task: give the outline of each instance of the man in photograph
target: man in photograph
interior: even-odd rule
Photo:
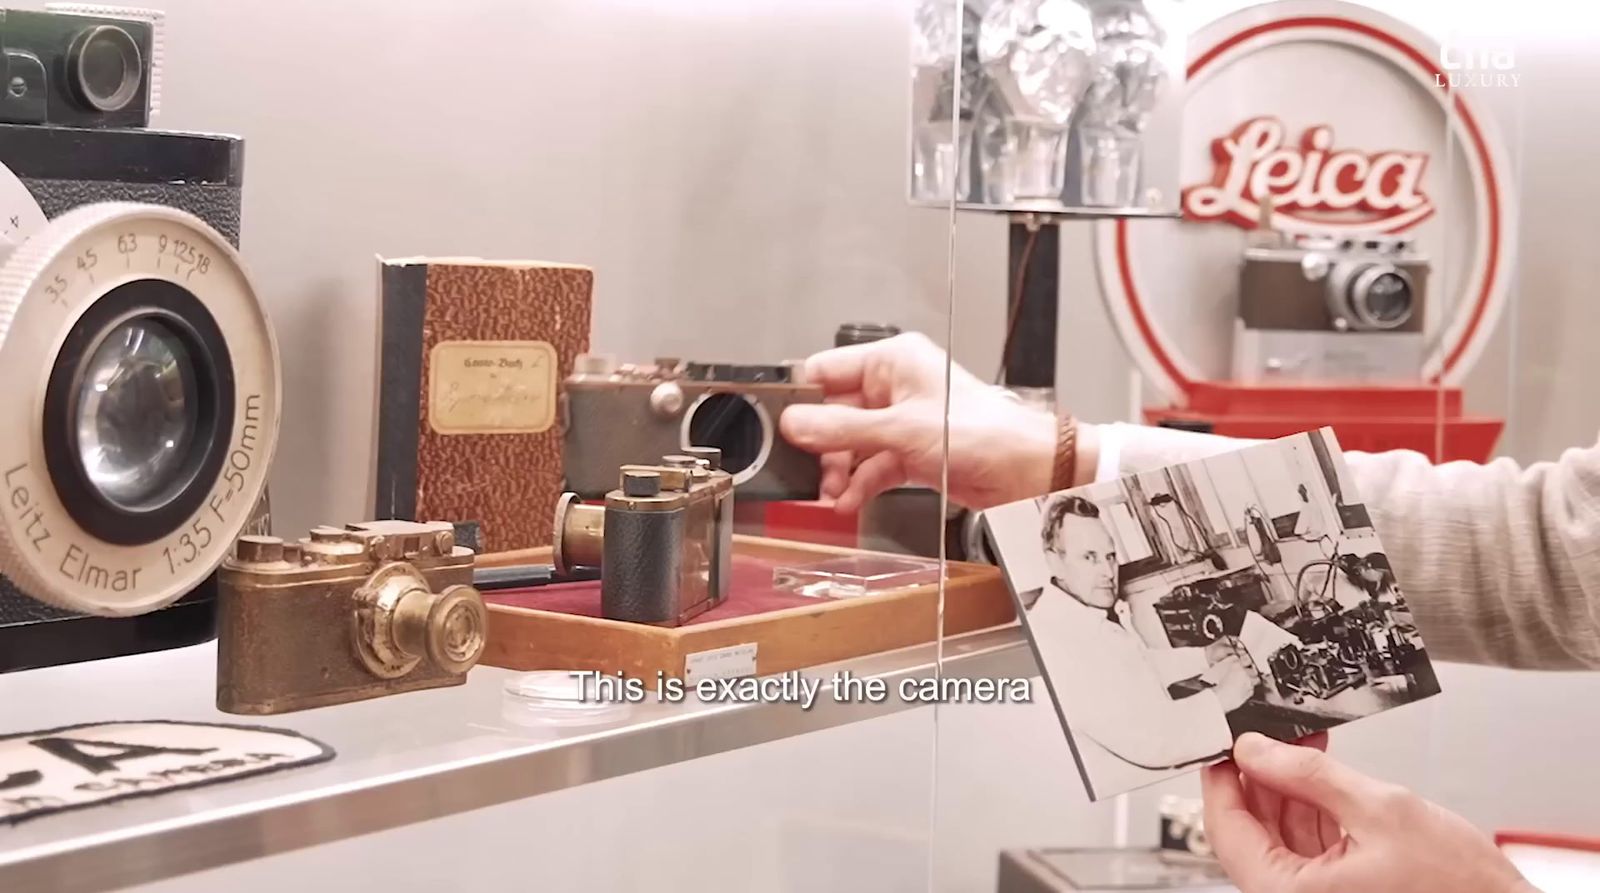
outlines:
[[[1076,666],[1077,672],[1057,675],[1049,681],[1071,718],[1079,759],[1084,761],[1088,777],[1110,789],[1121,789],[1158,780],[1173,770],[1227,754],[1234,738],[1226,715],[1244,704],[1255,691],[1255,680],[1233,653],[1234,644],[1225,640],[1204,648],[1157,649],[1149,647],[1128,625],[1126,602],[1118,581],[1118,560],[1114,538],[1095,503],[1076,495],[1057,495],[1044,503],[1041,530],[1049,582],[1023,599],[1040,651],[1058,652],[1062,660],[1041,659],[1048,666]],[[1174,696],[1168,686],[1190,680],[1188,696]]]

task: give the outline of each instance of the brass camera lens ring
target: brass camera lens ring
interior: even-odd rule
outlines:
[[[0,403],[0,507],[0,571],[28,596],[70,611],[109,617],[135,616],[165,607],[197,588],[221,563],[239,535],[246,530],[265,490],[279,430],[281,379],[275,335],[233,246],[193,214],[162,206],[107,201],[68,211],[34,233],[0,265],[0,371],[15,397]],[[95,535],[64,503],[75,496],[59,487],[51,472],[50,443],[59,433],[46,437],[48,391],[58,356],[90,311],[126,283],[155,279],[187,292],[208,313],[229,353],[232,384],[218,380],[219,389],[231,387],[234,408],[231,429],[217,429],[223,457],[213,480],[203,470],[191,486],[203,493],[195,509],[176,520],[168,534],[146,543],[124,544]]]
[[[773,420],[762,403],[752,395],[729,390],[710,390],[698,396],[683,414],[680,426],[680,449],[709,446],[718,448],[721,452],[723,470],[731,474],[735,487],[743,484],[757,475],[765,466],[772,452],[776,430]],[[698,413],[705,404],[714,400],[718,402],[729,399],[739,400],[753,412],[759,426],[760,442],[754,458],[744,467],[735,471],[731,469],[739,455],[725,444],[711,443],[695,443],[691,431]]]
[[[480,593],[472,586],[457,584],[447,588],[441,593],[429,615],[428,654],[434,665],[448,673],[457,674],[465,673],[477,664],[486,646],[488,622],[488,614]]]
[[[432,606],[432,593],[420,572],[407,562],[391,562],[381,566],[352,594],[357,606],[352,615],[352,630],[355,649],[363,665],[376,676],[385,679],[401,678],[414,670],[426,653],[426,642],[418,642],[414,632],[418,626],[417,615],[422,614],[421,626],[426,630],[426,618]]]
[[[408,562],[398,561],[381,565],[353,595],[356,604],[351,626],[356,654],[368,671],[383,679],[397,679],[410,674],[426,658],[436,666],[455,675],[475,667],[486,645],[488,616],[478,590],[462,583],[448,587],[440,594],[433,593],[421,572]]]

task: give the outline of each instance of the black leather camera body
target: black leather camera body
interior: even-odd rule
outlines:
[[[148,20],[0,8],[0,69],[6,89],[0,91],[0,122],[99,128],[141,127],[148,126],[154,75],[155,26]]]
[[[1176,586],[1169,594],[1156,602],[1155,610],[1172,647],[1203,647],[1225,636],[1237,636],[1241,631],[1246,613],[1263,610],[1268,600],[1267,582],[1259,570],[1251,566],[1222,575],[1198,580]]]
[[[243,142],[234,136],[147,130],[150,81],[151,24],[137,21],[5,10],[0,11],[0,46],[4,46],[8,91],[0,103],[0,164],[17,178],[50,221],[80,206],[105,202],[134,202],[173,208],[194,214],[237,248],[240,240],[240,198],[243,170]],[[12,580],[0,575],[0,673],[154,651],[200,643],[215,638],[215,575],[170,606],[133,617],[87,616],[54,607],[21,591]],[[267,532],[266,498],[255,508],[255,531]],[[42,75],[44,96],[33,92]]]

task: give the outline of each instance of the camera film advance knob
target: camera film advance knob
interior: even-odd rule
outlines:
[[[445,672],[461,673],[476,665],[486,644],[487,614],[480,594],[472,586],[456,585],[434,594],[418,570],[406,562],[395,562],[382,566],[356,593],[356,640],[358,653],[366,668],[381,679],[401,678],[416,668],[425,657]]]
[[[658,496],[663,488],[660,473],[648,471],[629,471],[624,474],[622,483],[624,495],[633,498],[646,498]]]
[[[649,404],[653,412],[660,416],[667,418],[675,417],[683,410],[686,400],[685,395],[680,385],[674,381],[659,383],[651,392]]]

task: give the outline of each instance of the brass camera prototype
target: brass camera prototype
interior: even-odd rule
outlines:
[[[453,525],[389,520],[315,529],[297,544],[259,535],[242,537],[219,571],[217,708],[234,714],[274,714],[463,683],[484,652],[488,614],[479,592],[473,586],[474,552],[455,544]]]
[[[565,574],[584,567],[601,571],[602,616],[609,619],[665,626],[678,626],[725,600],[730,586],[733,518],[733,476],[721,468],[721,453],[713,448],[693,448],[684,454],[666,456],[661,465],[626,465],[621,468],[619,487],[606,494],[604,506],[581,504],[576,493],[564,493],[557,505],[554,522],[554,560],[557,572]]]
[[[589,354],[578,357],[574,373],[565,380],[562,401],[565,426],[563,467],[566,489],[586,499],[599,499],[615,486],[617,469],[625,465],[654,463],[663,455],[681,454],[691,447],[711,447],[720,450],[721,468],[729,474],[741,500],[814,500],[820,495],[820,458],[785,441],[778,429],[778,421],[789,404],[822,402],[822,388],[806,382],[800,363],[767,365],[693,362],[662,358],[649,365],[616,364],[607,356]]]

